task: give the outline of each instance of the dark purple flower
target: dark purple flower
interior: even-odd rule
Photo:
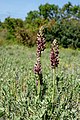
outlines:
[[[40,60],[37,60],[36,65],[35,63],[34,70],[35,74],[39,74],[38,75],[42,73],[41,65]]]
[[[51,66],[54,70],[57,66],[58,68],[59,61],[58,56],[59,52],[58,49],[58,45],[56,39],[55,39],[52,44],[51,49],[50,58],[51,64]]]
[[[40,57],[41,56],[41,52],[44,51],[45,47],[45,39],[43,33],[42,29],[41,31],[42,27],[37,35],[37,57]]]

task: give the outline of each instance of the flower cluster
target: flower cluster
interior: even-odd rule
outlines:
[[[43,29],[45,28],[41,27],[38,34],[37,35],[37,54],[36,52],[37,56],[37,61],[34,67],[34,70],[35,74],[41,75],[42,74],[41,65],[40,56],[41,58],[41,52],[44,51],[45,47],[45,39],[43,33]]]
[[[58,50],[59,48],[58,47],[57,40],[55,39],[52,44],[51,49],[50,57],[51,65],[52,69],[56,69],[54,68],[58,67],[59,61],[58,57],[59,51]]]
[[[38,75],[42,74],[41,64],[40,59],[37,59],[37,61],[34,67],[34,70],[35,74],[39,74]]]
[[[42,72],[41,61],[40,57],[41,59],[41,52],[44,51],[45,47],[45,39],[43,33],[44,28],[42,27],[41,27],[38,34],[37,35],[37,54],[36,52],[37,57],[37,61],[34,67],[34,73],[38,75],[38,79],[36,81],[36,86],[38,86],[37,92],[38,92],[39,95],[40,93],[40,87],[43,83],[43,77]]]
[[[38,34],[37,35],[37,57],[41,57],[41,52],[44,51],[45,47],[45,39],[43,33],[43,27],[41,27]]]

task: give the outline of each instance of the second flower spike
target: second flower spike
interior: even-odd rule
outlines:
[[[59,51],[58,44],[56,39],[55,38],[51,46],[51,47],[50,60],[52,69],[56,69],[54,68],[58,67],[59,62],[59,58],[58,57]]]

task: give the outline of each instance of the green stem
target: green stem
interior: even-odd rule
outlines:
[[[38,84],[37,91],[39,97],[40,95],[40,80],[38,80]]]
[[[55,81],[56,73],[56,69],[53,69],[53,87],[52,100],[52,104],[54,102],[55,94]]]
[[[53,112],[53,108],[55,96],[55,81],[56,73],[56,69],[52,69],[52,75],[53,83],[52,96],[52,106],[51,115]]]

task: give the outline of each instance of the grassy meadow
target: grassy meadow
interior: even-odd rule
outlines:
[[[0,46],[0,120],[79,120],[80,116],[80,100],[79,96],[80,86],[80,51],[78,50],[66,49],[60,48],[59,52],[59,65],[56,74],[56,80],[57,92],[55,95],[55,102],[52,109],[51,101],[52,99],[52,70],[50,64],[50,49],[46,48],[41,57],[42,69],[44,86],[44,94],[42,100],[38,99],[36,92],[36,77],[33,70],[34,69],[34,65],[36,61],[36,47],[31,48],[27,48],[26,46],[17,45],[13,45],[13,46],[8,45],[6,46]]]

